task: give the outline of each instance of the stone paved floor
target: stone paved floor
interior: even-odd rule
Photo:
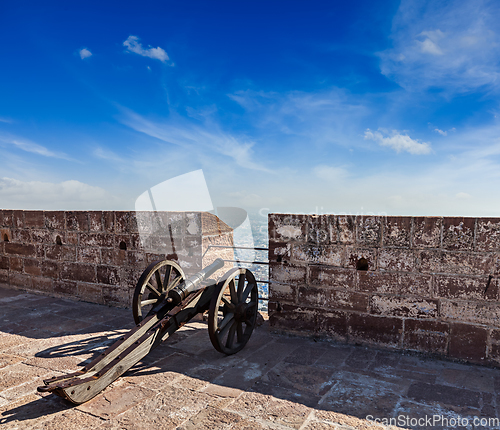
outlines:
[[[235,429],[374,429],[382,428],[365,418],[370,415],[376,418],[399,418],[399,426],[409,428],[500,428],[487,418],[498,417],[497,393],[500,389],[500,370],[427,359],[411,355],[270,334],[265,324],[257,329],[245,349],[233,356],[227,357],[216,352],[210,342],[205,324],[201,322],[190,323],[97,397],[83,405],[75,406],[52,394],[40,394],[35,391],[44,378],[76,370],[90,360],[132,325],[131,311],[31,294],[0,288],[0,428],[41,429]]]

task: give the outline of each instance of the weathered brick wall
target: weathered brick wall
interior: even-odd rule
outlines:
[[[500,247],[500,219],[451,217],[400,217],[270,214],[269,219],[270,290],[269,315],[271,326],[279,330],[328,336],[342,341],[433,353],[467,361],[500,365],[500,303],[498,282]]]
[[[219,257],[232,259],[232,250],[210,250],[202,257],[209,244],[232,245],[232,230],[215,216],[208,213],[190,212],[177,212],[141,213],[117,211],[38,211],[0,210],[0,283],[16,288],[61,296],[67,296],[91,302],[119,306],[130,306],[136,284],[142,272],[153,261],[166,258],[178,261],[188,277]],[[227,263],[226,267],[217,273],[218,276],[233,265]]]

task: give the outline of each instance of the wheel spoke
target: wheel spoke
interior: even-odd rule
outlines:
[[[169,284],[172,271],[172,267],[173,266],[170,265],[166,266],[166,270],[164,278],[163,285],[164,286],[163,291],[167,289]]]
[[[178,277],[174,279],[170,285],[168,287],[169,291],[170,290],[176,287],[181,282],[183,278],[180,276],[178,276]]]
[[[151,292],[157,296],[158,299],[161,295],[156,289],[156,288],[148,282],[146,285],[146,286]]]
[[[225,325],[223,329],[219,331],[218,336],[220,341],[222,341],[229,330],[234,326],[235,320],[233,319],[231,319],[231,324],[227,323]]]
[[[234,313],[230,313],[226,315],[219,325],[219,331],[222,332],[225,327],[226,327],[228,323],[232,321],[234,317]]]
[[[236,321],[235,324],[232,324],[230,329],[229,332],[226,344],[226,347],[230,349],[233,347],[235,335],[236,333]]]
[[[242,322],[238,322],[237,325],[237,339],[238,343],[241,343],[243,340],[243,331]]]
[[[247,305],[247,310],[252,308],[256,306],[257,305],[257,301],[253,301],[255,302],[249,302]]]
[[[241,301],[246,302],[247,299],[254,286],[254,284],[249,283],[246,288],[244,292],[243,293]]]
[[[156,269],[155,273],[155,277],[158,289],[161,292],[163,292],[163,285],[161,279],[161,275],[158,269],[157,271]]]
[[[236,304],[238,303],[238,300],[236,291],[235,286],[234,279],[231,279],[229,286],[231,297],[231,303]]]
[[[156,299],[147,299],[149,300],[141,301],[140,304],[141,307],[146,306],[151,304],[155,304],[158,300]]]
[[[241,302],[242,300],[242,295],[245,283],[246,275],[245,273],[240,273],[239,277],[238,282],[237,292],[238,302]]]

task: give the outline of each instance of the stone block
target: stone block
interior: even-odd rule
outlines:
[[[289,262],[291,258],[291,244],[284,242],[277,242],[270,239],[269,244],[268,258],[270,262],[285,263]]]
[[[63,230],[66,228],[65,211],[44,211],[44,226],[51,230]]]
[[[5,210],[0,210],[1,215],[0,218],[1,226],[9,228],[13,226],[13,217],[12,210],[7,210],[3,209]]]
[[[413,217],[413,229],[412,246],[418,248],[440,248],[441,244],[442,217]]]
[[[475,250],[485,252],[500,251],[500,218],[477,218],[476,225]]]
[[[481,363],[486,359],[486,350],[488,334],[488,330],[485,328],[467,324],[459,323],[452,323],[450,326],[450,333],[449,356],[455,358]]]
[[[31,242],[37,244],[51,244],[56,243],[56,235],[54,233],[47,229],[34,229],[32,230],[31,231]]]
[[[270,271],[269,278],[271,282],[278,282],[284,284],[290,285],[294,285],[305,284],[306,278],[306,266],[299,266],[284,264],[274,264],[270,266]]]
[[[81,263],[63,263],[61,273],[61,279],[67,280],[87,282],[96,282],[96,269],[94,265],[85,264]]]
[[[269,214],[268,218],[269,238],[272,239],[283,242],[296,241],[305,241],[306,237],[307,223],[307,215]]]
[[[344,247],[335,245],[322,245],[320,246],[316,245],[307,244],[303,245],[292,245],[292,259],[300,263],[317,264],[322,264],[330,266],[342,267],[344,258]]]
[[[352,247],[348,246],[345,250],[345,254],[344,267],[353,269],[357,269],[359,266],[359,262],[361,259],[365,259],[368,265],[367,270],[369,271],[373,271],[377,269],[377,254],[378,250],[375,248],[364,248]]]
[[[414,251],[407,249],[389,249],[385,248],[379,250],[378,259],[378,266],[380,270],[389,271],[395,271],[412,272],[417,270],[417,266],[416,257]]]
[[[427,275],[398,273],[380,272],[367,272],[357,271],[357,285],[359,290],[363,291],[381,293],[404,294],[425,297],[432,297],[432,293],[431,276]]]
[[[460,250],[469,251],[473,250],[475,224],[476,218],[454,217],[445,217],[443,220],[443,248],[453,250]]]
[[[450,329],[448,324],[443,322],[421,319],[404,319],[404,329],[403,348],[413,350],[446,355],[447,351],[449,333]]]
[[[388,296],[372,295],[370,302],[370,306],[371,312],[375,314],[413,318],[436,318],[438,313],[438,304],[437,300],[427,299],[422,299],[414,297]]]
[[[101,249],[101,254],[102,264],[114,266],[121,266],[127,263],[129,251],[126,251],[118,249],[111,248],[105,249]]]
[[[89,211],[88,213],[89,229],[90,232],[100,232],[104,231],[103,215],[103,211]]]
[[[499,294],[498,279],[491,279],[487,276],[476,277],[458,276],[446,276],[435,276],[434,280],[435,290],[435,297],[451,299],[472,300],[486,300],[499,301]]]
[[[11,256],[10,259],[10,270],[14,272],[17,272],[22,273],[23,271],[23,259],[24,258]]]
[[[351,290],[355,290],[357,287],[357,282],[356,273],[350,269],[326,267],[319,265],[310,265],[308,268],[308,276],[307,281],[308,285],[317,287],[342,289]]]
[[[326,245],[337,242],[336,220],[334,215],[309,215],[307,218],[307,242],[316,245]]]
[[[33,277],[32,282],[32,286],[34,290],[38,291],[42,291],[47,293],[51,293],[54,292],[54,279],[43,277]]]
[[[120,283],[119,269],[117,268],[107,266],[103,265],[99,265],[97,268],[97,282],[101,284],[105,284],[116,285]]]
[[[130,292],[129,290],[120,286],[112,285],[102,285],[102,293],[103,303],[110,306],[120,306],[118,307],[130,306],[131,301]]]
[[[101,249],[98,247],[77,247],[76,251],[77,253],[76,261],[79,262],[84,263],[97,264],[101,263]]]
[[[28,210],[24,212],[24,227],[27,228],[42,228],[45,226],[44,217],[43,211]]]
[[[79,245],[83,247],[114,247],[115,244],[114,235],[106,233],[80,233],[79,236]]]
[[[0,268],[0,283],[7,284],[9,284],[9,270]]]
[[[12,240],[13,242],[24,243],[30,243],[32,242],[31,237],[31,230],[27,229],[21,229],[15,228],[11,230],[12,234]]]
[[[189,213],[189,212],[185,214],[186,234],[188,236],[201,236],[203,232],[202,231],[201,213],[197,212]]]
[[[77,231],[88,232],[89,228],[88,217],[88,213],[85,211],[65,211],[66,225],[66,229],[71,230]]]
[[[347,338],[348,329],[347,331],[347,317],[346,313],[341,311],[325,310],[318,310],[316,317],[317,330],[319,334],[325,335],[330,338],[340,341],[345,341]]]
[[[382,234],[381,227],[382,225],[381,218],[377,216],[364,215],[356,217],[357,231],[357,243],[362,246],[375,247],[381,247],[381,242]]]
[[[9,257],[0,255],[0,270],[9,270],[10,268],[10,261]]]
[[[42,276],[41,263],[39,260],[33,259],[24,259],[24,272],[32,276]]]
[[[421,272],[428,273],[462,275],[487,275],[495,273],[497,261],[495,255],[491,254],[484,254],[468,252],[456,252],[433,250],[419,251],[420,267]]]
[[[411,217],[389,216],[383,218],[383,238],[382,242],[384,247],[400,247],[409,248],[411,245],[411,229],[412,225],[411,221]]]
[[[24,228],[24,211],[20,210],[13,210],[12,213],[12,222],[13,228],[17,228],[20,229]]]
[[[114,219],[115,225],[115,232],[118,233],[129,233],[131,230],[131,218],[133,217],[133,213],[126,211],[116,211],[114,212],[115,216],[115,221]]]
[[[351,313],[348,316],[348,330],[349,342],[356,342],[381,344],[389,346],[400,346],[401,344],[403,329],[403,320],[399,318],[379,316],[365,314]]]
[[[15,273],[11,271],[9,275],[9,281],[10,285],[18,287],[24,289],[31,289],[32,287],[32,277],[29,275],[27,275],[19,273]]]
[[[296,294],[297,288],[293,285],[276,282],[269,283],[269,288],[268,292],[270,300],[285,300],[291,302],[296,302]]]
[[[59,275],[60,268],[58,263],[54,261],[41,260],[41,271],[43,276],[48,278],[57,279]]]
[[[103,296],[102,291],[102,286],[92,283],[87,283],[77,282],[77,297],[81,300],[94,303],[104,304]]]
[[[35,257],[36,253],[35,250],[35,246],[31,244],[17,243],[9,242],[4,243],[5,249],[5,253],[8,254],[18,255],[26,257]]]
[[[356,237],[356,217],[351,215],[340,215],[336,217],[337,227],[337,239],[339,243],[344,244],[354,244]]]
[[[65,261],[76,261],[76,248],[72,246],[68,245],[45,245],[45,257],[50,260]]]
[[[478,324],[482,324],[494,327],[500,327],[500,309],[497,302],[471,301],[447,300],[440,300],[440,316],[442,319],[459,321],[469,323]]]
[[[271,302],[269,304],[269,319],[271,328],[285,331],[300,332],[307,332],[316,333],[319,328],[317,321],[317,311],[301,306],[286,304],[279,304]]]
[[[105,232],[114,233],[115,229],[114,227],[115,225],[115,219],[114,212],[110,211],[107,211],[103,212],[103,217],[102,219],[103,223],[103,227]]]
[[[366,294],[350,291],[320,288],[308,287],[300,287],[298,291],[298,303],[331,310],[337,309],[342,310],[353,310],[367,312],[368,310],[369,296]]]
[[[66,280],[54,280],[54,292],[60,294],[72,296],[76,296],[77,294],[77,283],[76,281]]]
[[[114,242],[112,246],[115,248],[122,249],[124,248],[129,251],[141,249],[140,238],[138,234],[117,234],[114,238]],[[186,241],[186,248],[198,248],[201,252],[201,241],[195,239],[197,238],[191,238],[190,241]]]

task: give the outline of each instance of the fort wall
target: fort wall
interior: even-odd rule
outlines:
[[[270,324],[275,330],[326,337],[349,343],[375,345],[389,348],[424,352],[477,363],[500,365],[500,308],[499,284],[500,218],[413,217],[269,214],[269,255],[270,269],[269,314]]]

